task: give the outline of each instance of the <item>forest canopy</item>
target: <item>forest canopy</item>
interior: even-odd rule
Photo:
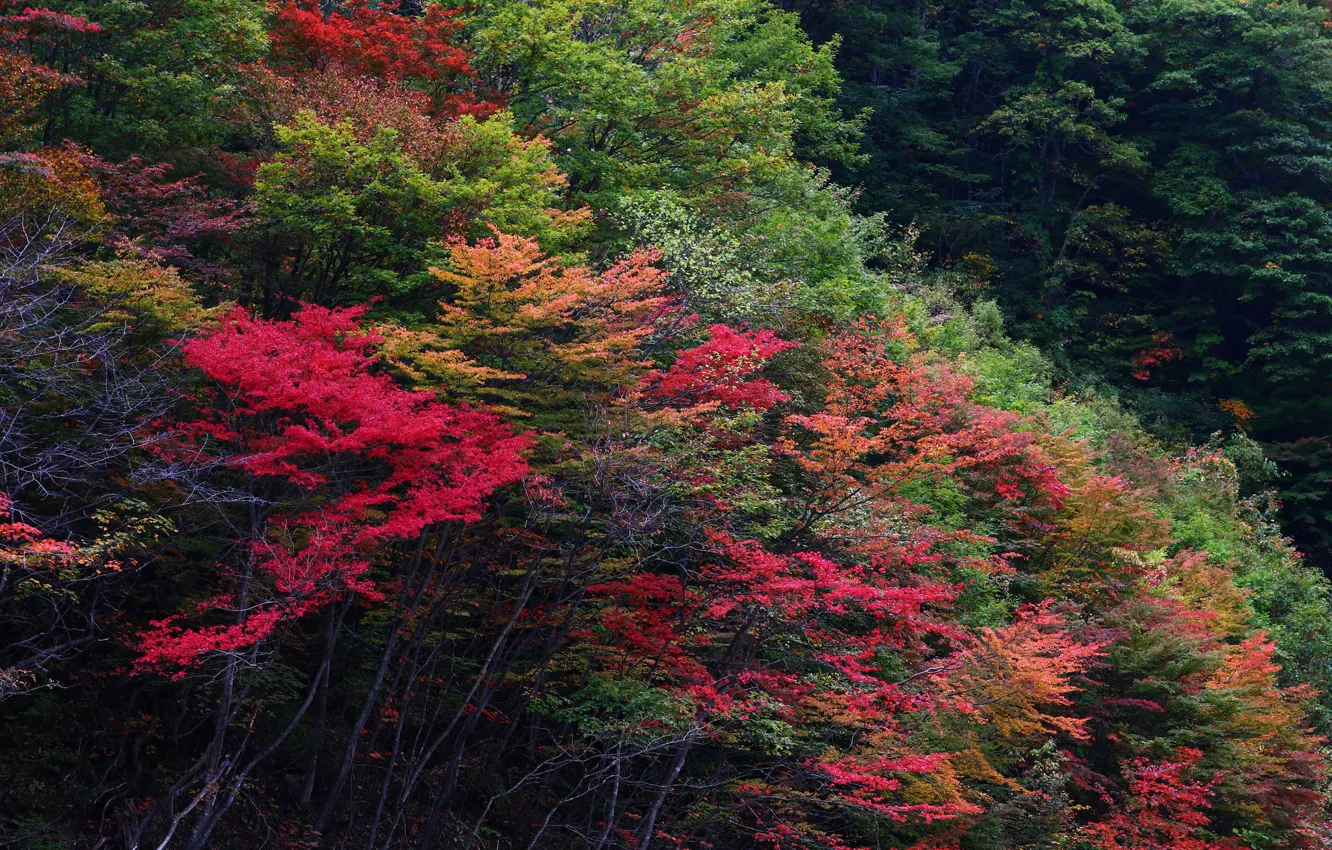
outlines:
[[[457,7],[430,0],[0,0],[0,725],[0,846],[27,850],[511,848],[751,850],[1311,850],[1332,845],[1326,736],[1332,733],[1332,488],[1325,467],[1332,291],[1327,282],[1332,13],[1318,3],[1233,0],[774,4],[764,0],[490,0]]]

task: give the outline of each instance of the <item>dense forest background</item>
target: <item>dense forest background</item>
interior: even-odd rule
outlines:
[[[1332,226],[1332,10],[1304,0],[1201,0],[908,3],[855,0],[492,0],[456,7],[420,0],[0,0],[0,846],[25,849],[512,848],[751,850],[1289,850],[1332,847],[1326,738],[1332,727]]]
[[[1020,336],[1040,344],[1072,382],[1106,381],[1156,432],[1194,441],[1221,427],[1245,427],[1290,474],[1281,484],[1287,526],[1310,556],[1327,565],[1329,325],[1328,242],[1328,22],[1321,5],[1293,3],[812,3],[798,9],[815,41],[840,40],[837,65],[847,81],[840,101],[848,114],[864,115],[869,133],[864,155],[837,168],[838,180],[863,187],[862,204],[920,228],[920,247],[1002,304]]]

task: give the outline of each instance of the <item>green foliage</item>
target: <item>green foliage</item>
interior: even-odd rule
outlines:
[[[793,172],[780,184],[799,198],[791,203],[737,206],[730,214],[706,216],[676,192],[632,192],[620,203],[615,221],[639,246],[659,248],[675,289],[705,317],[770,324],[812,313],[839,319],[884,310],[894,273],[902,264],[894,253],[901,246],[897,236],[880,216],[866,217],[852,212],[853,194],[830,183],[824,172]]]
[[[561,161],[576,192],[605,209],[618,191],[636,187],[666,187],[706,195],[751,187],[792,167],[791,156],[797,152],[845,157],[855,144],[855,125],[841,122],[834,104],[839,78],[832,64],[836,43],[812,48],[793,16],[752,0],[713,0],[685,5],[661,2],[616,3],[603,0],[545,0],[539,3],[493,3],[481,7],[473,40],[481,72],[502,82],[518,120],[552,136],[562,151]]]
[[[880,307],[884,287],[870,267],[879,262],[886,232],[882,220],[853,213],[854,194],[831,183],[829,175],[798,161],[857,162],[859,121],[843,118],[835,103],[840,79],[833,67],[837,41],[814,48],[791,15],[754,0],[714,0],[693,4],[553,0],[549,2],[484,4],[473,27],[478,69],[504,92],[518,122],[550,137],[575,201],[616,213],[632,239],[661,238],[664,228],[686,227],[663,245],[679,286],[695,289],[700,308],[719,316],[793,307],[843,318]],[[686,250],[678,243],[685,232],[703,236]],[[700,276],[731,265],[721,277],[705,282]]]
[[[577,231],[580,222],[553,209],[561,181],[550,165],[545,146],[523,143],[514,136],[507,113],[479,121],[465,116],[452,125],[458,141],[451,157],[430,173],[400,148],[397,130],[381,126],[364,142],[349,119],[333,126],[322,122],[313,112],[304,111],[289,125],[275,127],[279,151],[258,169],[253,200],[261,221],[257,236],[263,246],[262,299],[267,311],[281,297],[354,304],[380,294],[403,300],[429,284],[429,266],[443,257],[438,245],[450,234],[484,235],[492,228],[543,238],[560,245]]]
[[[571,698],[548,693],[535,702],[532,710],[553,721],[570,724],[582,735],[610,743],[621,745],[653,740],[676,729],[686,727],[692,719],[689,707],[680,697],[667,690],[628,678],[595,675]]]
[[[383,129],[367,144],[358,143],[351,123],[328,127],[311,112],[299,114],[294,125],[276,128],[281,150],[273,160],[260,167],[255,183],[255,205],[264,225],[265,241],[272,246],[264,277],[283,295],[311,299],[360,300],[375,294],[408,292],[423,282],[423,256],[429,241],[442,235],[440,225],[450,206],[446,185],[428,175],[397,148],[395,130]],[[275,296],[265,291],[265,302]]]
[[[585,217],[578,211],[564,212],[559,209],[567,179],[555,166],[551,146],[542,139],[525,140],[516,132],[512,113],[500,112],[481,120],[465,115],[449,126],[454,141],[436,176],[446,183],[452,218],[466,220],[466,234],[474,238],[490,235],[492,227],[509,234],[534,237],[548,250],[556,251],[570,247],[585,230]]]
[[[666,192],[632,192],[624,197],[615,213],[617,226],[637,245],[654,247],[661,252],[662,265],[669,270],[669,283],[673,291],[682,295],[688,308],[711,320],[741,321],[770,319],[788,308],[791,295],[789,281],[785,287],[762,284],[757,270],[751,267],[751,256],[742,239],[708,223],[689,211],[679,199]]]
[[[1256,415],[1241,423],[1266,443],[1323,438],[1331,407],[1326,389],[1332,370],[1332,286],[1326,246],[1332,237],[1326,210],[1332,200],[1328,114],[1332,99],[1332,37],[1327,10],[1315,3],[1182,0],[921,4],[884,0],[810,4],[801,16],[816,38],[843,37],[844,108],[869,110],[870,165],[838,172],[843,181],[866,184],[866,205],[922,226],[922,245],[940,262],[958,266],[981,257],[1019,335],[1041,345],[1061,369],[1108,380],[1124,389],[1145,383],[1153,389],[1131,404],[1155,427],[1195,440],[1223,425],[1238,401]],[[1304,458],[1291,457],[1291,527],[1309,544],[1321,539],[1328,491]]]
[[[114,156],[170,151],[180,154],[222,142],[226,116],[237,101],[236,75],[241,66],[259,58],[266,44],[265,5],[257,0],[56,0],[41,6],[90,20],[98,31],[35,37],[31,43],[34,58],[74,78],[45,102],[43,135],[48,144],[70,137]]]

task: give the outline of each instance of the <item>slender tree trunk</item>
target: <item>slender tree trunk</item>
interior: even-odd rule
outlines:
[[[692,737],[686,737],[679,747],[667,771],[663,782],[645,820],[639,843],[638,850],[649,850],[654,836],[656,822],[664,805],[666,799],[673,784],[681,771],[692,745]]]
[[[327,826],[337,803],[337,799],[354,765],[362,731],[366,728],[371,714],[379,699],[381,687],[391,661],[398,634],[404,622],[412,584],[420,563],[425,541],[423,536],[418,545],[416,554],[404,579],[397,605],[397,614],[390,626],[376,670],[357,719],[350,733],[337,775],[327,791],[325,800],[314,826],[314,831],[322,833]],[[422,594],[417,594],[417,602]]]
[[[596,846],[594,850],[603,850],[613,829],[618,815],[617,808],[622,776],[622,758],[623,742],[617,743],[614,767],[614,774],[611,798],[604,826]]]

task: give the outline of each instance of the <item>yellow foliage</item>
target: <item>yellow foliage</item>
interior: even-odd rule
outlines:
[[[107,214],[100,198],[99,188],[83,162],[83,152],[71,145],[62,148],[44,149],[35,153],[0,153],[0,218],[21,217],[30,224],[24,231],[32,234],[35,227],[49,228],[55,220],[85,232],[95,231],[105,219]],[[22,237],[7,235],[10,239]]]
[[[96,329],[124,326],[142,333],[171,333],[199,327],[210,316],[218,314],[220,307],[208,310],[202,307],[188,282],[181,278],[176,269],[148,260],[123,258],[114,261],[90,262],[59,272],[60,278],[80,289],[91,302],[102,309]]]

